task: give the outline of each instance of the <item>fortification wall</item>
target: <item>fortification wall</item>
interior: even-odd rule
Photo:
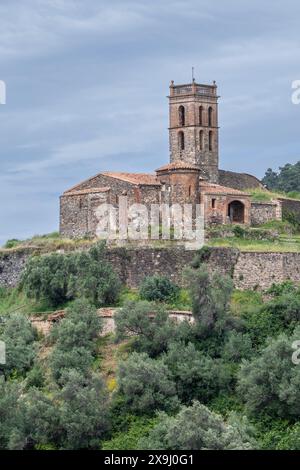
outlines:
[[[289,279],[295,282],[300,282],[300,253],[270,253],[248,252],[241,252],[234,268],[233,277],[235,287],[239,289],[267,289],[274,283],[279,283]]]
[[[237,249],[216,247],[211,249],[210,255],[206,261],[210,272],[216,271],[222,274],[226,274],[232,277],[236,288],[243,289],[264,289],[270,287],[274,282],[279,283],[288,279],[300,283],[300,253],[239,252]],[[121,281],[131,287],[138,287],[145,276],[156,274],[165,275],[179,285],[184,285],[183,276],[183,271],[193,260],[197,252],[192,250],[185,250],[183,246],[160,248],[146,247],[126,248],[122,247],[106,249],[106,257],[120,277]],[[36,250],[30,248],[23,250],[11,250],[0,252],[0,286],[16,286],[19,281],[27,260]]]

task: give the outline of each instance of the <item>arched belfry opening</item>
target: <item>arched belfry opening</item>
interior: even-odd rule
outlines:
[[[179,106],[178,113],[179,122],[179,126],[185,126],[185,110],[184,106],[180,105],[182,106]]]
[[[185,149],[185,141],[184,134],[181,130],[179,133],[178,131],[178,146],[180,150],[181,151]]]
[[[245,221],[245,207],[243,203],[241,201],[235,200],[228,204],[228,216],[230,220],[231,223],[238,223],[243,224]]]

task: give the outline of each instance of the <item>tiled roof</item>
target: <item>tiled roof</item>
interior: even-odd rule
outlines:
[[[216,194],[227,194],[238,195],[246,197],[250,195],[242,191],[232,188],[211,183],[204,181],[200,182],[200,186],[201,190],[205,193]]]
[[[78,190],[69,190],[63,193],[64,196],[81,195],[87,194],[90,193],[98,193],[107,192],[111,189],[108,187],[101,187],[99,188],[93,188]]]
[[[157,180],[155,175],[154,174],[142,173],[135,173],[115,172],[103,172],[102,175],[114,178],[134,184],[139,185],[160,185],[159,181]]]
[[[196,165],[188,163],[181,161],[175,161],[173,162],[168,164],[161,167],[156,170],[156,172],[161,171],[165,171],[175,169],[189,169],[200,170],[200,168]]]

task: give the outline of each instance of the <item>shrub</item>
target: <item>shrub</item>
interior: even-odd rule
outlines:
[[[83,376],[77,371],[71,370],[62,375],[62,379],[63,387],[57,397],[61,404],[59,410],[59,426],[60,434],[58,443],[61,448],[66,449],[78,449],[99,448],[99,443],[109,429],[108,414],[108,395],[101,378],[97,376],[93,376],[89,378]]]
[[[121,362],[119,366],[118,375],[119,392],[124,395],[125,404],[130,411],[137,414],[153,415],[156,410],[164,410],[173,411],[178,405],[178,401],[175,384],[172,380],[170,372],[162,360],[155,360],[150,358],[147,354],[143,353],[140,354],[133,352],[126,361]]]
[[[281,438],[278,442],[276,446],[277,451],[278,450],[300,450],[300,423],[298,422],[283,432]]]
[[[239,238],[245,238],[246,234],[246,232],[244,228],[239,225],[235,225],[233,228],[234,235]]]
[[[4,325],[0,334],[0,339],[5,342],[6,350],[6,364],[0,366],[6,375],[11,375],[14,371],[18,374],[22,374],[28,370],[29,370],[36,356],[36,348],[37,332],[32,326],[30,322],[24,315],[15,313],[6,317]]]
[[[176,416],[171,417],[163,413],[159,414],[159,423],[150,431],[148,436],[140,440],[139,445],[139,449],[154,450],[234,450],[238,449],[247,450],[252,449],[257,445],[252,436],[253,431],[246,421],[233,416],[229,422],[225,423],[222,418],[198,402],[194,402],[193,406],[187,407],[182,407]]]
[[[4,248],[9,249],[16,247],[23,242],[20,241],[22,240],[14,239],[9,239],[11,240],[7,240],[4,246]]]
[[[268,289],[266,293],[275,297],[278,297],[284,294],[294,293],[296,292],[296,288],[295,283],[289,280],[287,280],[279,284],[277,284],[273,283],[271,287]]]
[[[151,430],[157,422],[157,418],[153,418],[141,417],[132,416],[128,428],[122,432],[116,434],[108,441],[103,442],[101,448],[103,450],[134,450],[138,449],[138,444],[139,440]]]
[[[192,301],[192,307],[193,315],[196,321],[197,330],[201,337],[207,337],[213,335],[217,336],[221,338],[224,332],[239,322],[230,315],[229,309],[231,296],[233,288],[233,282],[229,277],[220,275],[216,273],[210,276],[204,265],[197,270],[189,268],[185,270],[185,275],[186,281],[189,287]]]
[[[37,300],[45,299],[51,306],[55,307],[66,302],[68,300],[72,298],[68,292],[68,282],[70,273],[73,269],[75,273],[75,267],[70,265],[72,260],[70,256],[54,253],[38,257],[34,257],[30,259],[26,265],[25,271],[22,277],[21,284],[26,294],[30,298],[34,298]]]
[[[179,293],[179,288],[166,277],[154,275],[155,276],[151,276],[145,277],[140,286],[139,292],[141,299],[149,301],[157,301],[164,302],[172,300],[175,300]]]
[[[123,308],[119,309],[114,316],[116,327],[116,334],[118,339],[123,339],[135,335],[134,347],[137,351],[146,352],[152,357],[157,356],[167,349],[169,342],[175,339],[183,339],[191,334],[191,327],[186,321],[178,325],[170,319],[168,314],[165,309],[144,301],[134,302],[126,302]]]
[[[9,448],[10,442],[11,437],[18,427],[22,428],[23,422],[21,414],[19,402],[21,394],[21,389],[20,384],[15,381],[11,381],[5,382],[3,377],[0,376],[0,414],[1,418],[0,435],[0,448],[1,450]]]
[[[180,343],[171,344],[167,353],[163,356],[163,360],[172,374],[172,378],[176,384],[177,394],[181,401],[186,404],[190,404],[194,398],[206,404],[212,398],[222,392],[229,391],[232,380],[232,376],[229,369],[223,361],[219,359],[213,359],[196,350],[195,346],[191,342],[187,345]]]
[[[24,410],[24,424],[20,431],[18,448],[23,448],[29,443],[36,448],[81,449],[98,448],[100,440],[109,428],[107,394],[102,380],[98,376],[84,377],[78,372],[74,370],[67,370],[62,376],[62,388],[53,392],[48,396],[40,391],[33,388],[22,399]]]
[[[240,332],[230,331],[227,335],[224,346],[222,357],[225,361],[234,363],[239,362],[243,359],[250,359],[254,352],[253,349],[252,342],[251,338],[249,334],[244,334]]]
[[[246,403],[246,407],[250,413],[257,414],[267,414],[271,416],[290,418],[300,418],[300,368],[292,363],[292,344],[294,340],[299,340],[300,334],[299,327],[290,338],[283,334],[276,339],[271,340],[269,344],[261,353],[259,357],[255,358],[251,361],[244,362],[238,374],[238,392],[242,400]]]
[[[112,269],[110,264],[105,260],[104,253],[104,245],[100,243],[94,246],[87,252],[64,254],[53,253],[49,255],[45,255],[31,258],[27,264],[21,283],[27,296],[36,300],[45,299],[51,306],[55,307],[78,297],[84,297],[91,301],[96,307],[113,304],[117,299],[121,286],[119,279]]]
[[[98,243],[91,248],[88,252],[82,252],[74,254],[76,272],[70,277],[69,290],[72,294],[72,298],[79,297],[84,297],[86,298],[97,307],[114,304],[117,300],[121,289],[121,282],[109,263],[105,259],[104,255],[105,251],[105,247],[103,243]]]
[[[89,304],[87,300],[76,300],[72,306],[66,312],[66,317],[54,327],[51,333],[51,339],[56,342],[50,357],[50,366],[54,377],[58,382],[66,369],[75,369],[79,371],[84,375],[87,375],[93,361],[93,355],[95,351],[95,341],[101,330],[101,321],[95,308]]]

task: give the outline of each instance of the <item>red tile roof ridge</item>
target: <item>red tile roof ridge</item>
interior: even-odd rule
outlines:
[[[200,188],[201,188],[206,192],[232,194],[237,194],[245,196],[249,196],[251,195],[241,190],[236,189],[229,187],[223,186],[215,183],[211,183],[206,181],[200,181]],[[206,188],[209,191],[205,191]]]
[[[161,171],[175,169],[190,169],[199,170],[200,172],[200,167],[197,165],[190,163],[184,162],[180,160],[170,163],[165,165],[157,169],[156,168],[156,172]]]
[[[156,179],[156,175],[155,174],[147,173],[138,173],[116,172],[103,172],[100,174],[110,177],[122,180],[133,184],[140,185],[160,185],[160,182]]]

